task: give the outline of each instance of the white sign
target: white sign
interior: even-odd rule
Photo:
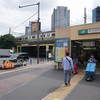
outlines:
[[[48,58],[51,58],[52,56],[52,54],[50,52],[48,55]]]
[[[95,46],[95,42],[83,42],[83,46]]]
[[[21,44],[21,46],[28,46],[28,44]]]
[[[49,46],[47,44],[46,49],[46,51],[49,51]]]
[[[100,32],[100,28],[95,28],[91,29],[88,29],[88,33],[96,33]]]
[[[63,43],[64,48],[65,47],[68,46],[68,43]]]

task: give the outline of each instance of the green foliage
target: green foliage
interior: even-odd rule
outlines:
[[[10,49],[15,46],[15,42],[16,40],[14,36],[11,35],[13,34],[6,34],[0,37],[0,50],[1,48],[4,49]]]

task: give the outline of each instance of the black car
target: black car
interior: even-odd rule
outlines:
[[[29,57],[28,53],[23,53],[25,52],[21,53],[14,53],[9,59],[9,61],[14,62],[15,66],[26,65],[26,63],[29,59]]]

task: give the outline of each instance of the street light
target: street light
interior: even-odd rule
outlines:
[[[27,5],[23,6],[19,6],[19,8],[27,7],[31,6],[38,5],[38,22],[37,20],[38,24],[37,37],[37,64],[39,64],[39,23],[40,17],[39,19],[40,6],[40,2],[37,2],[39,3]]]

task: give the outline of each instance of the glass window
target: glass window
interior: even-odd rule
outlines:
[[[50,34],[47,34],[47,37],[50,37]]]
[[[55,36],[55,34],[52,34],[52,36]]]
[[[32,36],[32,38],[35,38],[35,36]]]
[[[28,37],[25,37],[25,39],[28,39]]]
[[[22,38],[19,38],[19,40],[22,40]]]

